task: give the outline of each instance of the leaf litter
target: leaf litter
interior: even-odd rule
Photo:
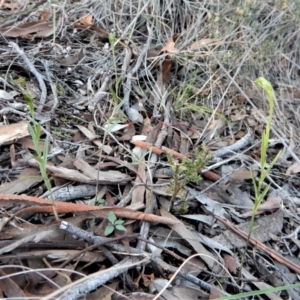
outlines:
[[[25,5],[6,0],[0,2],[0,25],[2,52],[0,60],[0,202],[1,206],[0,273],[0,298],[76,299],[80,297],[108,299],[210,299],[296,283],[300,274],[299,264],[299,130],[297,108],[299,100],[299,50],[297,46],[300,22],[292,17],[300,11],[295,1],[274,1],[258,4],[232,1],[216,4],[200,1],[159,3],[155,1],[106,2],[88,1],[74,1],[52,6],[46,1],[27,1]],[[269,111],[267,97],[254,81],[259,75],[271,81],[276,97],[271,136],[267,152],[269,164],[281,149],[280,159],[270,171],[264,184],[271,187],[255,214],[254,232],[248,236],[254,201],[253,181],[260,175],[260,144]],[[41,124],[41,139],[34,143],[27,126],[31,119],[24,97],[25,92],[34,100],[35,120]],[[299,299],[299,288],[264,293],[261,299]],[[203,166],[193,172],[202,176],[202,180],[184,179],[186,164],[193,169],[199,154],[206,151]],[[42,162],[51,181],[51,190],[47,190],[38,170]],[[33,159],[37,144],[42,151],[44,162]],[[55,200],[59,220],[54,219],[51,199]],[[117,229],[121,223],[127,231]]]

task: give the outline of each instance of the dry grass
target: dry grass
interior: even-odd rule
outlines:
[[[299,24],[298,16],[300,8],[297,1],[273,1],[262,3],[255,1],[230,1],[225,4],[221,2],[212,3],[208,1],[204,2],[170,1],[161,3],[154,1],[117,1],[110,5],[105,1],[74,1],[74,5],[65,7],[65,22],[77,23],[81,16],[92,14],[97,24],[108,32],[115,32],[118,39],[129,45],[135,55],[131,61],[132,67],[138,59],[143,59],[134,82],[137,87],[132,100],[140,98],[150,110],[155,102],[163,105],[168,96],[172,97],[177,116],[189,118],[189,113],[185,107],[209,111],[221,106],[226,117],[230,118],[226,110],[232,103],[245,100],[234,84],[238,84],[259,109],[265,110],[265,103],[250,82],[261,76],[271,81],[277,92],[278,106],[276,123],[286,136],[299,140],[297,131],[298,121],[296,105],[299,94],[297,83],[299,76],[298,56]],[[76,77],[84,82],[89,78],[92,88],[97,91],[99,84],[99,77],[106,76],[114,67],[110,51],[106,51],[97,42],[97,38],[87,37],[86,32],[81,32],[74,42],[72,50],[84,48],[87,50],[87,59],[84,63],[95,71],[95,75],[88,74],[84,76],[77,73]],[[157,65],[163,57],[146,59],[142,49],[147,42],[149,32],[146,28],[152,28],[151,49],[161,49],[175,33],[179,36],[175,44],[180,53],[172,54],[173,66],[167,91],[155,88],[158,74]],[[117,46],[116,53],[116,61],[119,77],[127,76],[123,66],[126,53],[123,47]],[[189,51],[190,46],[197,41],[204,41],[210,39],[216,41],[195,51]],[[65,88],[76,93],[77,87],[72,85],[71,77],[75,75],[71,72]],[[57,34],[57,38],[63,41],[68,27],[63,27]],[[121,86],[118,94],[122,98],[123,91]],[[61,74],[57,73],[57,77],[61,80]]]

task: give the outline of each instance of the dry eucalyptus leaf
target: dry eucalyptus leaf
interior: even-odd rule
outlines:
[[[161,50],[161,52],[165,52],[164,51],[171,53],[179,53],[179,50],[175,47],[175,43],[173,39],[173,37],[172,37]]]
[[[28,126],[27,122],[21,122],[13,124],[9,125],[6,125],[0,126],[0,145],[10,144],[21,138],[25,137],[29,135]]]
[[[92,179],[90,180],[97,181],[103,184],[124,184],[132,179],[130,176],[124,173],[117,171],[112,170],[108,171],[103,171],[97,170],[92,167],[86,162],[83,159],[79,158],[74,161],[74,165],[80,170],[88,177]]]
[[[135,109],[130,107],[129,106],[126,110],[126,113],[129,119],[134,123],[143,123],[143,118],[141,114]]]
[[[296,162],[288,168],[286,172],[286,176],[289,176],[300,172],[300,164]]]
[[[224,253],[223,255],[226,268],[231,272],[231,273],[236,274],[237,270],[237,269],[239,266],[239,265],[236,261],[231,255]]]
[[[246,168],[241,168],[235,171],[230,174],[230,178],[234,180],[243,180],[252,179],[252,178],[257,176],[258,172],[256,171],[250,172],[252,171]]]
[[[209,38],[203,38],[205,39],[201,39],[193,43],[189,46],[189,50],[198,50],[202,48],[204,48],[204,51],[208,46],[219,45],[224,43],[222,42],[218,42],[217,40]]]
[[[28,168],[21,170],[21,171],[19,175],[17,175],[17,179],[3,183],[0,186],[0,193],[5,194],[10,194],[21,193],[35,185],[43,180],[40,175],[39,169],[35,168]]]
[[[58,59],[60,58],[55,59],[63,66],[70,66],[75,64],[79,61],[81,61],[83,60],[85,56],[85,52],[86,52],[84,48],[80,48],[82,49],[77,53],[71,56],[67,56],[69,57]]]
[[[9,93],[3,90],[0,90],[0,99],[9,100],[13,100],[13,96]]]
[[[8,37],[22,37],[31,38],[33,35],[37,37],[47,37],[53,34],[55,28],[52,23],[43,21],[36,21],[34,22],[29,22],[15,26],[11,26],[0,28],[0,32],[3,36]]]
[[[282,201],[282,198],[278,196],[279,197],[268,197],[268,198],[265,202],[260,205],[256,213],[257,214],[261,214],[266,212],[267,211],[268,211],[280,208],[280,205]],[[252,216],[253,213],[252,210],[241,215],[241,217],[248,217]]]
[[[81,24],[89,26],[93,24],[93,16],[89,14],[90,15],[87,15],[80,20],[80,22]]]

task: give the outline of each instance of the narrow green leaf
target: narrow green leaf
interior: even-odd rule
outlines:
[[[42,164],[42,159],[40,157],[34,156],[32,157],[40,164]]]
[[[261,196],[261,203],[262,201],[266,196],[269,190],[271,185],[270,184],[262,191]]]
[[[105,236],[107,236],[113,233],[115,228],[115,227],[111,225],[107,225],[109,226],[106,226],[104,233]]]
[[[298,288],[300,287],[300,283],[296,283],[298,284],[287,285],[274,288],[260,290],[242,293],[236,295],[220,297],[221,298],[217,298],[214,300],[229,300],[240,299],[248,297],[252,297],[256,295],[261,295],[270,293],[274,293],[280,291],[286,290],[294,288]]]
[[[37,140],[41,140],[40,139],[42,133],[41,124],[39,123],[37,123],[35,127],[35,131]]]
[[[31,124],[29,122],[28,124],[28,129],[30,133],[30,134],[32,137],[32,139],[34,135],[35,137],[35,133],[33,128]]]
[[[252,231],[254,231],[260,227],[260,225],[256,225],[258,226],[253,226],[252,229]]]
[[[44,142],[43,157],[43,161],[45,169],[46,168],[47,162],[48,153],[49,145],[49,140],[48,136],[47,136]]]

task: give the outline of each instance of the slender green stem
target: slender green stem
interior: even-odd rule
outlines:
[[[33,157],[39,165],[40,172],[45,184],[47,189],[50,194],[50,198],[52,202],[53,212],[56,220],[59,221],[59,218],[57,213],[56,206],[55,202],[52,196],[51,188],[51,183],[47,173],[47,160],[49,145],[49,140],[47,136],[44,142],[44,147],[43,150],[40,144],[40,140],[42,133],[42,129],[41,124],[36,122],[35,119],[34,105],[33,101],[31,97],[28,93],[24,93],[24,98],[28,105],[32,119],[31,124],[29,122],[28,127],[29,131],[32,138],[35,149],[37,155]]]
[[[266,177],[268,176],[272,168],[278,159],[280,154],[280,151],[277,155],[268,166],[267,161],[267,151],[268,147],[271,128],[273,117],[274,105],[275,97],[273,88],[270,82],[265,79],[266,78],[259,77],[255,81],[259,86],[263,88],[267,95],[269,104],[269,115],[267,121],[266,127],[262,135],[262,138],[260,154],[260,163],[261,171],[260,176],[257,182],[252,172],[252,178],[254,190],[254,195],[255,197],[254,202],[248,235],[244,252],[241,259],[240,277],[241,275],[245,256],[248,248],[251,235],[255,229],[254,224],[256,214],[263,200],[266,196],[270,188],[270,185],[268,185],[264,188],[263,188]]]

